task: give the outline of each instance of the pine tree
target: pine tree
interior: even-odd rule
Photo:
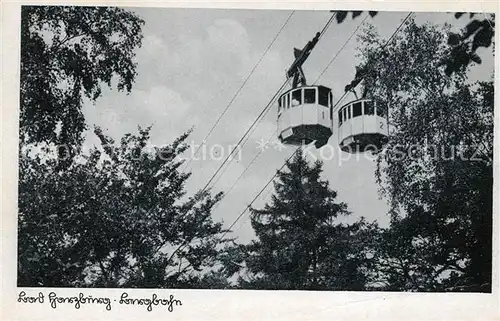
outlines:
[[[337,193],[329,188],[328,181],[321,180],[322,162],[316,161],[311,167],[300,149],[291,161],[287,162],[287,171],[277,172],[278,181],[274,183],[275,193],[272,197],[270,204],[266,204],[263,209],[251,209],[251,222],[258,239],[247,246],[247,257],[245,261],[247,269],[247,276],[239,279],[243,288],[306,290],[363,290],[367,279],[365,268],[370,262],[366,255],[369,244],[367,236],[374,230],[374,224],[367,224],[363,219],[351,225],[336,223],[338,217],[350,214],[345,203],[336,201]]]
[[[190,197],[186,195],[185,184],[191,174],[179,171],[183,161],[176,157],[186,150],[187,146],[184,142],[188,134],[182,135],[171,144],[163,147],[148,148],[150,127],[135,134],[126,134],[117,145],[99,129],[95,131],[103,145],[94,148],[87,154],[79,154],[77,160],[65,171],[58,171],[58,159],[53,157],[48,151],[21,158],[19,191],[18,256],[18,286],[78,287],[131,287],[148,288],[197,287],[202,280],[204,286],[219,286],[214,277],[204,280],[204,273],[217,264],[218,256],[223,251],[216,248],[216,244],[226,244],[226,239],[219,240],[224,231],[221,223],[214,222],[211,217],[212,208],[221,198],[221,193],[212,196],[209,191],[200,192]]]

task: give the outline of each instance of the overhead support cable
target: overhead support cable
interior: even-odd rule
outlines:
[[[213,132],[220,122],[222,118],[227,112],[235,100],[239,95],[255,71],[276,41],[292,17],[295,12],[296,11],[292,11],[287,18],[281,27],[259,59],[250,72],[231,99],[208,132],[203,139],[201,144],[195,151],[184,167],[185,170],[190,164],[201,148],[206,142],[207,140]]]

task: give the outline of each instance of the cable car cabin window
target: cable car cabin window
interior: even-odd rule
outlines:
[[[345,122],[347,119],[347,109],[349,108],[344,108],[343,111],[343,118]]]
[[[307,104],[315,104],[316,102],[316,89],[312,88],[306,88],[308,89],[304,89],[304,103]]]
[[[388,106],[384,105],[377,104],[376,108],[377,110],[377,115],[381,117],[385,117],[387,114],[387,107]]]
[[[291,102],[292,107],[294,107],[302,104],[302,90],[300,89],[292,92],[292,104]]]
[[[353,104],[353,118],[362,115],[362,103],[360,102],[358,102]]]
[[[342,124],[342,110],[339,110],[338,115],[339,122],[339,126],[343,125]]]
[[[321,105],[329,107],[329,98],[330,90],[324,87],[319,87],[318,103]]]
[[[347,119],[351,119],[351,108],[350,108],[351,106],[350,105],[346,107],[347,111]]]
[[[329,92],[329,98],[330,114],[330,119],[333,120],[333,96],[331,92]]]
[[[365,101],[364,104],[364,114],[367,115],[374,115],[375,112],[373,102],[369,101]]]
[[[288,93],[285,97],[284,104],[284,108],[287,108],[288,110],[289,106],[289,95]]]

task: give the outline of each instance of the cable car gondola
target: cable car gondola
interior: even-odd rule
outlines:
[[[331,125],[331,116],[332,96],[330,88],[323,86],[300,86],[300,87],[289,90],[281,95],[278,100],[278,129],[279,139],[285,144],[296,145],[309,144],[314,141],[317,148],[325,145],[332,134]]]
[[[351,153],[355,153],[369,151],[375,152],[381,149],[388,139],[389,132],[387,118],[387,106],[377,104],[369,99],[356,99],[338,109],[338,139],[341,150]]]
[[[309,41],[302,50],[294,48],[295,61],[287,72],[287,78],[293,77],[292,88],[281,95],[278,100],[278,118],[277,122],[278,130],[278,136],[281,142],[285,144],[297,145],[308,144],[314,141],[317,148],[319,148],[326,144],[332,133],[331,122],[332,124],[332,98],[331,89],[325,86],[307,85],[302,66],[319,39],[321,33],[317,33],[313,40]]]

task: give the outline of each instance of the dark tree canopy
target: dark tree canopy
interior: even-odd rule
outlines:
[[[203,278],[202,270],[208,269],[216,263],[219,252],[215,245],[226,242],[220,239],[223,231],[220,223],[214,223],[211,218],[211,209],[220,200],[221,194],[212,197],[206,192],[181,200],[185,193],[184,185],[190,175],[179,171],[179,166],[183,163],[175,158],[188,147],[183,143],[188,135],[183,135],[172,144],[162,148],[146,149],[149,138],[149,129],[139,131],[138,135],[125,135],[117,145],[99,130],[95,131],[102,141],[102,146],[95,148],[87,155],[80,155],[66,171],[57,171],[57,159],[48,157],[47,153],[21,159],[19,191],[18,260],[18,286],[139,287],[188,287],[202,280],[206,284],[213,284]]]
[[[251,220],[257,239],[246,247],[247,255],[244,261],[248,272],[245,277],[240,279],[240,285],[244,288],[303,290],[362,290],[366,288],[368,280],[367,268],[371,261],[366,255],[371,243],[371,236],[375,230],[375,226],[367,223],[362,219],[354,224],[343,224],[335,221],[339,216],[348,215],[347,204],[336,201],[337,193],[329,188],[329,183],[320,178],[322,164],[318,162],[310,166],[299,148],[292,161],[287,162],[287,171],[279,172],[272,201],[261,210],[252,209]]]
[[[445,55],[441,56],[438,66],[445,66],[444,72],[448,77],[455,73],[463,73],[471,63],[481,64],[482,60],[476,51],[482,47],[486,48],[490,47],[494,42],[495,14],[491,13],[468,13],[470,21],[460,33],[448,32],[448,49]],[[345,87],[345,92],[350,91],[358,85],[362,81],[369,71],[366,66],[357,66],[355,78],[350,84]],[[341,23],[347,18],[349,11],[330,11],[337,12],[336,19],[338,23]],[[362,11],[352,11],[352,17],[353,19],[362,14]],[[459,19],[466,13],[455,13],[455,19]],[[374,17],[377,15],[378,11],[369,11],[369,16]],[[483,19],[472,19],[480,15]],[[383,46],[381,41],[378,46]]]
[[[103,85],[116,86],[119,91],[130,92],[136,75],[135,50],[141,46],[143,21],[136,15],[123,9],[108,7],[23,6],[22,11],[21,42],[21,108],[20,125],[21,149],[19,169],[18,264],[18,286],[110,287],[226,287],[228,281],[220,279],[221,271],[209,272],[230,247],[221,248],[227,241],[223,236],[222,225],[211,220],[212,207],[221,199],[220,193],[212,197],[208,191],[187,197],[183,188],[190,175],[179,171],[181,162],[176,158],[188,148],[184,142],[188,134],[183,135],[168,146],[147,150],[150,129],[140,130],[138,134],[126,134],[117,145],[98,128],[94,131],[102,143],[85,154],[80,148],[87,125],[82,110],[84,99],[94,101],[99,98]],[[29,151],[38,144],[42,151]]]
[[[22,151],[19,159],[18,286],[233,288],[230,277],[239,272],[238,288],[256,289],[361,290],[378,289],[396,291],[491,291],[493,172],[493,126],[494,92],[493,81],[467,83],[467,70],[471,63],[482,63],[476,50],[494,45],[494,15],[470,15],[471,21],[460,34],[451,34],[448,27],[440,29],[431,25],[418,26],[411,19],[390,45],[382,48],[383,41],[371,28],[359,37],[359,44],[364,60],[356,69],[356,78],[345,90],[351,90],[363,82],[363,95],[389,107],[391,134],[385,151],[378,154],[376,176],[381,192],[390,202],[391,227],[382,230],[362,218],[351,224],[339,223],[339,217],[349,215],[346,204],[337,200],[337,193],[321,178],[322,163],[310,164],[299,149],[285,171],[278,172],[271,201],[261,209],[251,209],[251,222],[257,238],[248,245],[230,243],[221,224],[212,221],[211,212],[222,196],[203,192],[187,197],[184,186],[190,175],[179,170],[182,163],[177,157],[186,150],[186,133],[168,146],[147,150],[150,128],[126,135],[117,144],[96,127],[101,145],[84,154],[80,149],[87,126],[82,110],[83,100],[98,100],[104,84],[129,93],[136,77],[135,50],[141,46],[143,20],[124,9],[104,7],[23,6],[21,33],[20,135],[22,148],[45,142],[42,152]],[[353,19],[361,15],[361,11],[338,11],[335,19],[341,24],[351,14]],[[66,145],[65,154],[50,152],[52,145]]]
[[[495,15],[488,13],[477,14],[475,13],[470,13],[469,17],[471,20],[463,30],[459,33],[450,33],[448,39],[448,43],[451,47],[451,54],[443,59],[442,63],[446,66],[445,71],[448,76],[455,72],[462,70],[472,63],[480,64],[482,61],[476,51],[482,47],[487,48],[491,46],[494,42]],[[462,17],[466,13],[456,13],[455,16],[458,19]],[[478,15],[482,18],[477,19]]]
[[[362,11],[349,11],[335,10],[330,11],[332,12],[336,12],[336,14],[335,18],[338,24],[342,23],[347,17],[350,12],[353,19],[354,19],[359,16],[364,12]],[[375,17],[378,13],[377,11],[368,11],[368,13],[370,16],[371,17]]]
[[[82,133],[87,127],[82,111],[83,97],[94,101],[100,96],[103,83],[111,87],[115,79],[118,90],[130,91],[136,75],[136,67],[134,50],[140,46],[142,37],[141,28],[144,23],[139,17],[126,10],[112,7],[48,6],[22,6],[21,22],[20,123],[20,140],[25,143],[37,143],[42,142],[80,146],[83,140]],[[60,129],[57,134],[58,125]]]
[[[366,59],[359,68],[365,70],[363,84],[367,97],[389,106],[389,118],[392,129],[385,151],[379,154],[376,176],[384,194],[391,201],[392,228],[386,235],[381,247],[388,273],[400,272],[390,277],[388,288],[402,290],[456,290],[483,291],[491,288],[493,165],[493,81],[468,83],[467,70],[463,68],[448,77],[441,61],[450,51],[447,41],[448,31],[428,24],[420,26],[411,21],[403,33],[397,36],[393,42],[381,51],[378,46],[379,38],[372,30],[362,36],[359,47]]]

